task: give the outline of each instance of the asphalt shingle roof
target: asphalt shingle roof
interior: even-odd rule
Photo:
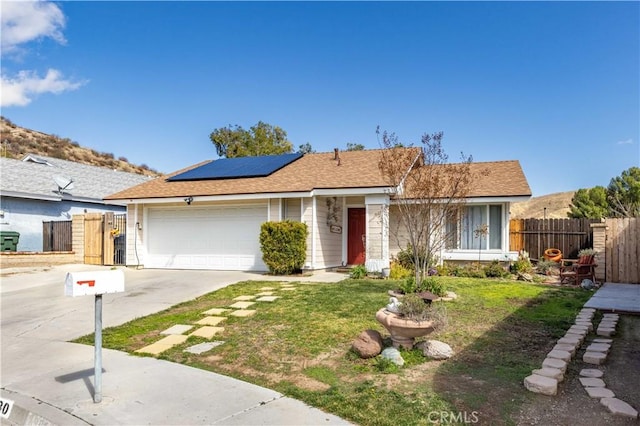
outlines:
[[[365,150],[339,152],[340,162],[334,160],[334,153],[318,153],[306,154],[300,159],[265,177],[168,182],[167,178],[207,163],[203,162],[176,172],[105,197],[111,200],[182,197],[187,196],[210,196],[221,195],[283,193],[288,192],[307,192],[317,189],[378,188],[390,186],[377,167],[383,150]],[[470,196],[512,196],[531,195],[531,191],[518,161],[503,161],[499,162],[474,163],[474,167],[486,167],[492,172],[478,180]]]
[[[22,196],[32,198],[61,199],[54,177],[58,176],[73,179],[73,189],[65,191],[65,198],[82,199],[86,201],[101,202],[104,197],[115,192],[150,181],[149,177],[137,174],[113,170],[44,156],[29,155],[24,158],[38,159],[38,162],[29,160],[25,161],[0,157],[0,191],[3,195]]]

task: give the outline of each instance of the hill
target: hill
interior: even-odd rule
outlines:
[[[112,153],[102,153],[92,149],[82,147],[79,143],[69,139],[21,127],[13,123],[4,117],[0,117],[0,140],[2,144],[2,157],[20,159],[27,154],[32,154],[52,157],[84,164],[155,177],[162,174],[144,164],[140,165],[131,164],[124,156],[116,159]]]
[[[534,218],[543,219],[545,216],[545,207],[546,209],[546,218],[567,218],[567,214],[570,210],[569,207],[575,191],[555,193],[537,197],[533,197],[529,200],[525,202],[513,203],[511,206],[511,218],[517,219]]]

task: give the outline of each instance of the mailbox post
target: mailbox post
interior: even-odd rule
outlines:
[[[91,295],[95,295],[95,322],[94,345],[94,402],[99,403],[102,399],[102,294],[109,293],[124,292],[124,273],[120,270],[111,270],[109,271],[96,271],[88,272],[68,273],[65,280],[65,296],[70,296],[74,297],[78,296]]]

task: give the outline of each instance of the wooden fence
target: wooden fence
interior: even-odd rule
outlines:
[[[43,252],[62,251],[72,251],[72,221],[50,221],[46,222],[43,222]]]
[[[640,284],[640,218],[622,218],[618,219],[606,219],[606,240],[605,245],[606,267],[606,281],[617,283],[631,283]]]
[[[551,248],[560,249],[564,258],[576,258],[579,250],[583,248],[591,248],[593,244],[592,232],[589,224],[600,221],[591,219],[514,219],[510,220],[510,250],[515,251],[526,250],[532,259],[542,259],[545,250]]]

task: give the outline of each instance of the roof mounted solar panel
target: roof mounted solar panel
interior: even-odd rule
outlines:
[[[302,157],[303,153],[295,153],[291,154],[274,155],[251,157],[227,158],[219,159],[166,179],[171,182],[182,181],[209,180],[262,177],[268,176]]]

